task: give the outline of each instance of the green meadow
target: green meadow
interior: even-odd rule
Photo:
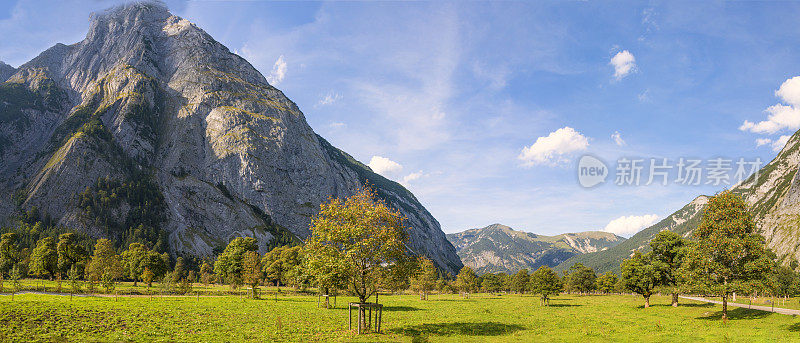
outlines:
[[[432,295],[424,302],[415,295],[380,295],[380,301],[384,306],[382,334],[359,335],[348,329],[346,302],[355,298],[339,297],[336,309],[317,308],[317,296],[300,295],[267,295],[258,300],[229,296],[174,297],[166,296],[74,297],[53,295],[17,294],[12,301],[11,296],[0,296],[0,342],[53,341],[193,341],[215,342],[230,341],[271,341],[450,342],[521,341],[588,342],[630,341],[705,342],[800,341],[800,318],[754,310],[731,308],[728,322],[721,321],[721,306],[684,300],[677,309],[670,306],[668,297],[653,296],[651,308],[643,309],[641,298],[628,295],[561,295],[554,298],[549,307],[542,307],[537,296],[476,294],[467,300],[457,295]]]

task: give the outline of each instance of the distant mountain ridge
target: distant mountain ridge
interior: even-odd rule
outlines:
[[[499,224],[493,224],[486,227],[467,230],[459,233],[447,234],[447,238],[455,247],[459,256],[464,264],[474,269],[479,273],[494,273],[499,272],[514,273],[522,269],[533,270],[545,265],[553,267],[573,256],[604,250],[620,244],[626,239],[607,232],[593,231],[546,236],[515,230],[505,225]]]
[[[766,240],[767,247],[774,251],[782,263],[787,264],[793,260],[800,260],[800,180],[797,172],[800,161],[800,131],[794,133],[776,157],[757,172],[739,184],[732,187],[731,191],[741,196],[749,206],[757,226]],[[610,271],[618,272],[620,264],[636,250],[649,251],[648,243],[660,230],[669,230],[689,238],[701,219],[703,209],[709,197],[701,194],[688,204],[656,224],[641,231],[623,243],[603,251],[573,257],[556,267],[560,270],[566,269],[574,263],[579,262],[593,268],[599,273]]]

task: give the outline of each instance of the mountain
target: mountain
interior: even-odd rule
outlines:
[[[12,75],[16,72],[16,69],[7,64],[3,63],[5,62],[0,61],[0,82],[4,82],[5,81]]]
[[[573,256],[604,250],[616,246],[626,240],[611,233],[595,231],[562,234],[554,236],[545,236],[516,230],[501,224],[493,224],[486,227],[467,230],[459,233],[447,234],[447,239],[455,246],[459,256],[464,264],[471,267],[480,273],[495,272],[513,273],[526,268],[532,271],[543,265],[552,267]]]
[[[400,210],[411,227],[409,249],[432,259],[441,269],[454,273],[463,265],[435,219],[408,190],[397,183],[384,178],[314,133],[298,106],[272,85],[249,62],[232,52],[194,24],[172,14],[160,4],[138,3],[118,7],[93,16],[87,38],[73,45],[58,44],[16,69],[0,89],[0,196],[13,200],[0,203],[0,225],[24,210],[94,237],[113,237],[118,244],[142,238],[175,253],[206,257],[221,249],[235,236],[257,237],[262,252],[272,246],[308,237],[311,218],[328,198],[349,196],[368,181],[389,205]]]
[[[739,184],[729,189],[742,197],[752,212],[757,226],[766,240],[767,247],[777,254],[781,262],[788,264],[792,260],[800,260],[800,176],[797,172],[800,161],[800,131],[793,134],[785,146],[773,160]],[[579,262],[594,268],[597,272],[614,271],[618,272],[621,262],[638,249],[649,251],[648,243],[660,230],[670,230],[691,239],[691,234],[700,222],[704,206],[709,197],[701,195],[685,206],[656,224],[641,231],[623,243],[604,251],[573,257],[556,267],[561,270],[569,268],[572,264]]]

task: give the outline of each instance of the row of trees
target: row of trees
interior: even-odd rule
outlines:
[[[765,248],[764,238],[758,233],[751,214],[740,197],[729,191],[725,191],[711,198],[704,209],[701,222],[694,232],[695,240],[691,241],[669,231],[662,231],[649,243],[651,251],[645,254],[637,251],[621,264],[622,279],[626,288],[642,295],[645,300],[645,307],[649,307],[649,298],[657,288],[667,289],[672,295],[673,306],[677,306],[679,293],[694,292],[717,295],[723,299],[723,318],[727,318],[727,302],[735,293],[744,294],[764,293],[785,296],[796,294],[798,290],[798,275],[790,268],[779,266],[773,253]]]

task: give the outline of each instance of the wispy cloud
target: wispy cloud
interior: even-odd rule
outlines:
[[[281,83],[284,79],[286,75],[288,67],[283,55],[280,55],[274,64],[271,73],[266,77],[268,82],[272,85],[275,86]]]
[[[615,131],[611,136],[616,145],[621,146],[625,146],[626,144],[626,143],[621,136],[621,134],[617,131]]]
[[[338,93],[333,92],[329,92],[319,101],[318,105],[323,106],[332,104],[342,99],[342,95]]]

